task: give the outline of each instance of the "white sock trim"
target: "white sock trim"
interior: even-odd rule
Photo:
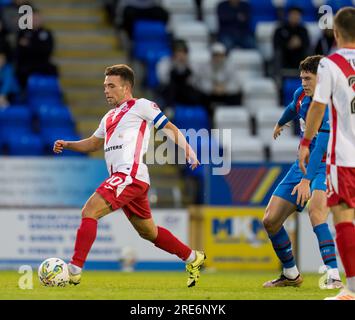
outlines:
[[[195,250],[192,250],[189,256],[186,260],[185,262],[188,264],[189,263],[193,262],[196,258],[196,254]]]
[[[340,271],[336,268],[330,268],[332,269],[328,269],[327,272],[328,276],[333,279],[336,280],[341,280],[339,272]]]
[[[283,268],[283,273],[287,278],[291,279],[295,279],[299,274],[299,272],[297,266],[293,266],[295,267],[287,268]]]
[[[75,265],[69,263],[68,266],[69,271],[70,273],[75,275],[81,273],[82,270],[83,269]]]

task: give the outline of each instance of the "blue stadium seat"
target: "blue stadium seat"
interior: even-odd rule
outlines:
[[[150,52],[147,56],[146,59],[147,68],[146,83],[148,87],[153,89],[157,87],[159,83],[156,67],[158,62],[164,57],[169,56],[171,56],[171,52],[170,48],[163,48],[165,49]]]
[[[287,105],[292,101],[295,90],[301,86],[301,82],[300,78],[296,77],[292,77],[288,78],[285,78],[283,82],[282,95],[283,93],[283,104],[286,105]]]
[[[255,30],[256,24],[260,21],[276,21],[277,19],[277,10],[275,6],[273,5],[273,1],[271,0],[249,0],[249,2],[251,9],[251,22],[252,30]]]
[[[300,8],[303,12],[303,20],[305,21],[312,22],[317,21],[317,10],[314,6],[312,2],[313,1],[295,0],[287,0],[285,6],[286,10],[291,7],[296,7]]]
[[[149,41],[154,42],[164,42],[168,41],[168,34],[166,29],[166,25],[161,21],[147,20],[139,20],[134,23],[133,38],[134,42],[140,42],[144,41],[145,42]]]
[[[7,143],[8,151],[9,155],[14,156],[39,156],[44,155],[44,146],[41,137],[31,133],[26,134],[18,135],[13,135],[8,139]]]
[[[169,44],[165,42],[153,41],[146,41],[142,42],[135,42],[133,48],[133,56],[137,59],[142,61],[145,62],[149,59],[147,58],[153,56],[157,52],[166,52],[170,50]]]
[[[37,115],[41,132],[47,129],[61,129],[70,128],[70,129],[74,128],[74,120],[69,110],[69,108],[63,105],[55,105],[43,104],[39,106],[37,111]]]
[[[38,109],[41,108],[42,105],[50,105],[54,106],[63,105],[62,98],[58,96],[54,95],[55,96],[33,96],[28,99],[29,100],[29,104],[28,104],[33,113],[36,114],[38,113]]]
[[[2,7],[7,6],[12,4],[14,2],[11,0],[0,0],[0,7]]]
[[[324,3],[332,8],[334,14],[336,12],[341,8],[347,6],[353,7],[354,4],[353,4],[352,0],[328,0]]]
[[[26,134],[32,132],[32,116],[31,111],[27,108],[23,106],[11,106],[3,110],[0,110],[0,137],[2,137],[2,140],[6,141],[13,135]]]
[[[195,106],[177,105],[175,108],[174,123],[178,128],[183,129],[189,129],[191,128],[197,130],[205,128],[205,129],[209,130],[210,126],[208,114],[206,110],[203,106]]]
[[[160,21],[140,20],[135,22],[133,36],[133,49],[132,53],[135,58],[147,64],[152,61],[157,59],[162,52],[170,52],[169,36],[164,23]]]
[[[49,155],[54,155],[53,150],[52,151],[53,147],[55,141],[61,139],[59,140],[72,141],[76,141],[81,139],[81,137],[75,133],[72,129],[61,129],[59,130],[53,129],[51,130],[47,130],[43,136],[43,132],[42,134],[42,138],[45,146],[45,152]],[[66,156],[85,156],[85,154],[80,153],[71,151],[69,150],[64,150],[61,154],[61,155]]]
[[[29,76],[27,83],[27,89],[29,93],[35,92],[36,93],[40,92],[44,93],[50,91],[48,92],[55,93],[61,93],[61,90],[58,77],[53,75],[33,74]]]
[[[48,75],[37,74],[33,74],[28,78],[27,85],[27,91],[28,99],[30,103],[34,100],[39,99],[53,99],[62,100],[62,91],[60,85],[58,76]]]

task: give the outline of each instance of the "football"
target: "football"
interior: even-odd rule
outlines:
[[[56,286],[62,287],[66,286],[69,282],[69,276],[68,267],[66,263],[62,260],[58,258],[49,258],[42,262],[38,269],[38,273],[39,281],[45,286],[53,287]]]

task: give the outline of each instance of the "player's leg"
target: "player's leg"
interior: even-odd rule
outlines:
[[[191,287],[195,285],[199,278],[199,271],[206,258],[205,254],[201,251],[193,250],[177,238],[168,230],[160,226],[156,226],[151,216],[151,214],[147,194],[135,199],[122,208],[132,225],[141,237],[153,243],[157,247],[169,253],[177,256],[186,263],[186,267],[189,274],[187,285]]]
[[[291,242],[287,233],[283,225],[285,221],[292,213],[296,211],[297,207],[295,204],[278,196],[273,195],[270,200],[265,212],[263,223],[266,230],[271,241],[276,254],[282,263],[283,269],[280,278],[268,281],[262,286],[267,287],[296,286],[299,286],[303,281],[297,268],[292,250]]]
[[[337,246],[345,271],[346,278],[347,282],[347,289],[351,292],[347,292],[355,298],[355,227],[353,222],[355,218],[355,208],[350,208],[344,203],[331,207],[331,210],[333,213],[334,222],[336,230],[336,240]]]
[[[132,214],[129,218],[129,220],[135,229],[142,238],[147,240],[153,243],[157,247],[165,251],[178,256],[178,257],[184,261],[189,260],[194,260],[194,252],[186,245],[177,238],[168,230],[160,226],[156,226],[152,218],[146,219],[141,218],[136,215]],[[128,210],[124,206],[123,210]]]
[[[80,283],[81,274],[81,270],[86,260],[88,254],[96,238],[97,230],[97,220],[109,213],[113,211],[112,210],[108,202],[99,194],[95,192],[88,200],[84,206],[82,210],[82,218],[80,226],[77,232],[73,256],[69,265],[68,265],[71,281],[71,283],[76,284]]]
[[[323,190],[316,189],[312,193],[309,206],[309,215],[313,230],[317,238],[322,259],[327,268],[327,277],[325,278],[325,282],[322,288],[327,289],[334,289],[343,287],[339,273],[336,257],[335,246],[334,240],[327,223],[328,212],[326,192]]]
[[[353,168],[338,167],[334,166],[327,166],[327,203],[333,214],[333,219],[336,231],[336,241],[337,247],[345,272],[347,283],[347,288],[345,288],[335,297],[325,298],[331,300],[355,300],[355,228],[354,224],[355,212],[355,169]]]

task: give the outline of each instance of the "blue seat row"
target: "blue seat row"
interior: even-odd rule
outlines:
[[[52,149],[54,141],[58,139],[71,140],[76,140],[80,139],[75,130],[75,124],[69,109],[64,105],[42,105],[34,112],[26,105],[13,105],[5,109],[0,111],[0,154],[5,153],[11,155],[34,155],[53,154]],[[72,155],[76,154],[65,150],[64,155]]]
[[[134,58],[141,61],[146,65],[147,71],[145,80],[145,84],[150,88],[154,88],[158,85],[158,81],[156,73],[156,64],[162,57],[171,56],[170,37],[167,31],[166,26],[163,22],[151,20],[139,20],[134,23],[133,42],[133,51],[132,53]]]

